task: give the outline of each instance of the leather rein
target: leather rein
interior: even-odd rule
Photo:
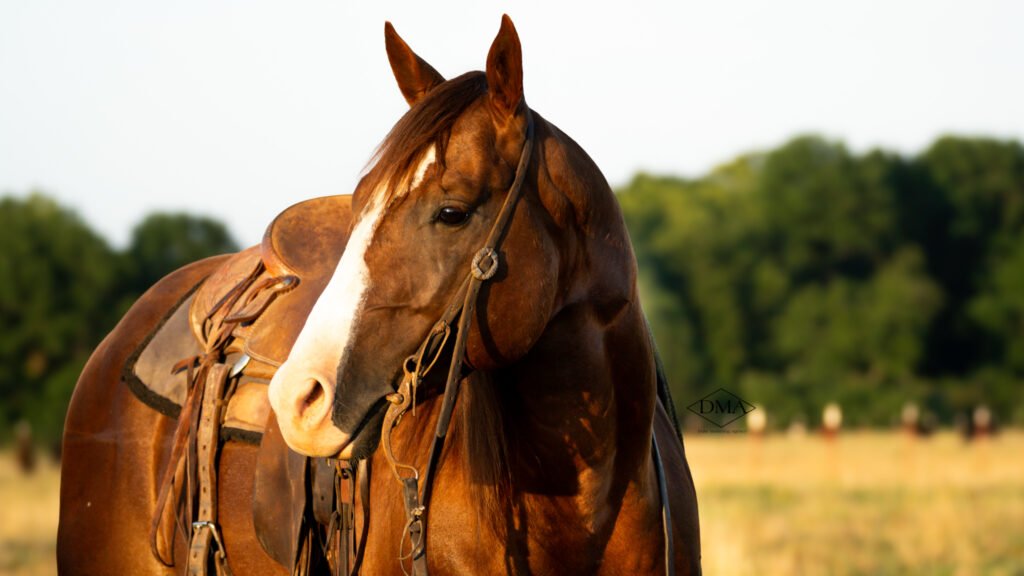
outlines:
[[[427,576],[426,545],[426,518],[434,478],[450,425],[463,374],[466,343],[470,323],[475,313],[477,299],[482,285],[496,274],[499,267],[499,249],[519,200],[534,147],[535,138],[533,114],[526,108],[526,136],[511,187],[483,245],[474,256],[469,273],[451,299],[440,319],[435,323],[415,354],[407,358],[403,365],[403,377],[397,391],[386,396],[389,405],[382,426],[382,443],[385,455],[394,476],[402,487],[406,519],[399,559],[403,572],[409,576],[405,563],[411,560],[413,576]],[[392,444],[392,432],[400,423],[403,416],[411,410],[415,417],[417,389],[435,366],[451,335],[456,319],[455,340],[443,394],[442,404],[422,481],[422,493],[420,489],[421,477],[417,468],[396,458]],[[674,575],[674,557],[667,489],[660,453],[652,430],[652,454],[660,496],[665,540],[665,562],[667,574]],[[405,541],[410,543],[407,552]]]

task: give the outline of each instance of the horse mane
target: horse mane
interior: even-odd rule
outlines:
[[[453,125],[471,104],[487,92],[486,76],[482,71],[469,72],[438,85],[407,111],[378,146],[367,166],[369,170],[363,181],[363,185],[386,196],[382,199],[388,201],[411,179],[416,165],[432,145],[436,147],[436,160],[444,167],[445,150]]]
[[[509,432],[500,387],[494,376],[488,373],[476,372],[463,383],[456,424],[453,428],[453,445],[459,446],[464,462],[463,472],[477,515],[478,524],[489,525],[498,535],[505,527],[505,520],[511,512],[513,482],[510,465]]]

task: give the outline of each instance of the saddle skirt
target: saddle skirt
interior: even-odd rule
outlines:
[[[212,332],[229,318],[232,327],[224,349],[229,364],[244,362],[240,378],[228,398],[220,437],[259,444],[270,412],[267,386],[274,373],[287,357],[313,305],[329,280],[347,242],[351,215],[351,196],[340,195],[311,199],[292,206],[277,216],[267,229],[261,244],[236,253],[168,312],[156,330],[138,346],[124,367],[123,380],[141,401],[164,414],[177,419],[189,393],[189,375],[179,366],[182,360],[198,357],[218,335]]]

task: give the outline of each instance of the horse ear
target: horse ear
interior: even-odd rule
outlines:
[[[398,34],[390,22],[385,22],[385,43],[390,65],[399,87],[403,95],[410,106],[415,104],[432,89],[446,80],[440,73],[411,50]]]
[[[489,51],[486,67],[486,77],[490,93],[490,99],[495,111],[508,115],[513,115],[523,100],[523,84],[522,51],[519,37],[509,15],[503,15],[500,29]]]

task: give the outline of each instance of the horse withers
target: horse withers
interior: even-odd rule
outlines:
[[[380,145],[374,163],[353,194],[345,248],[307,308],[287,304],[300,291],[283,292],[260,310],[291,306],[295,312],[273,316],[291,334],[286,362],[274,368],[267,395],[275,413],[261,447],[223,447],[217,504],[227,562],[236,572],[287,571],[258,548],[259,490],[260,462],[278,462],[281,502],[310,497],[317,475],[294,454],[365,461],[371,471],[353,499],[356,545],[348,550],[362,574],[434,573],[593,574],[700,573],[699,531],[694,489],[681,442],[660,396],[655,354],[637,294],[636,263],[616,200],[600,171],[576,143],[525,104],[521,43],[506,16],[488,54],[486,69],[447,80],[408,47],[388,23],[384,31],[393,74],[410,108]],[[59,554],[61,571],[163,573],[173,570],[154,560],[148,536],[172,455],[175,431],[184,427],[140,403],[117,376],[120,366],[185,291],[226,263],[216,260],[193,265],[168,277],[141,300],[102,345],[83,374],[68,416]],[[171,545],[177,571],[185,564],[185,538]],[[271,453],[270,438],[291,448]]]

